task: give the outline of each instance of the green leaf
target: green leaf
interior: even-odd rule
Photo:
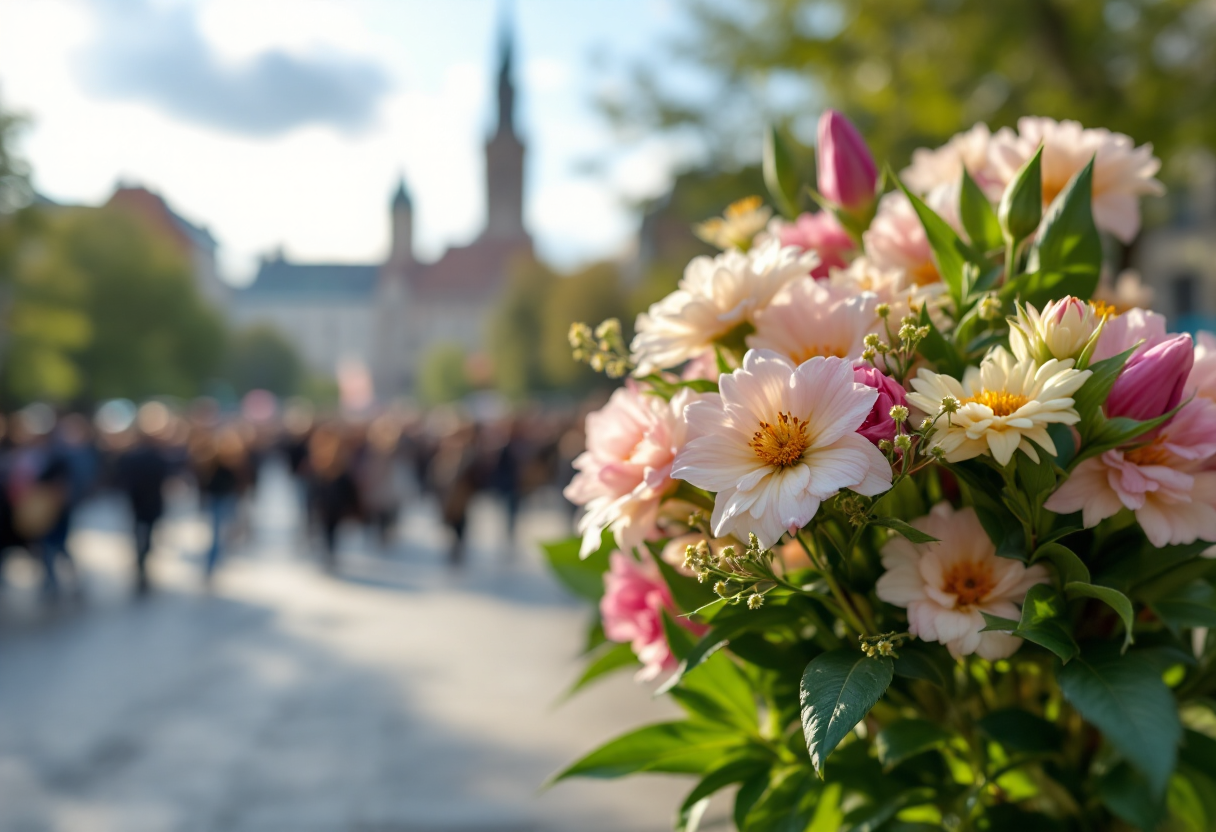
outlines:
[[[1184,732],[1184,741],[1180,751],[1180,760],[1196,769],[1209,777],[1216,778],[1216,740],[1204,734],[1189,729]]]
[[[717,651],[728,645],[732,639],[744,633],[797,622],[800,614],[788,605],[773,605],[754,610],[735,607],[738,613],[715,620],[714,625],[696,644],[682,661],[673,675],[657,689],[656,694],[665,693],[676,685],[683,676]]]
[[[928,328],[928,332],[917,348],[919,353],[936,367],[939,372],[957,377],[961,376],[965,367],[965,362],[952,341],[946,339],[936,327],[928,313],[928,308],[925,304],[921,309],[918,326]]]
[[[1056,483],[1056,475],[1054,465],[1054,459],[1041,449],[1036,446],[1040,462],[1036,463],[1025,453],[1014,453],[1017,478],[1026,494],[1033,498],[1045,492],[1054,490]]]
[[[787,145],[776,128],[770,125],[765,132],[762,163],[763,176],[767,189],[780,210],[786,217],[791,219],[797,216],[800,185],[795,162]]]
[[[796,767],[775,773],[748,804],[740,823],[737,803],[736,814],[738,828],[753,832],[803,832],[811,821],[821,787],[805,767]]]
[[[936,724],[922,719],[909,719],[889,724],[880,731],[875,739],[875,747],[880,761],[888,771],[911,757],[944,746],[951,738],[951,733]]]
[[[1054,724],[1021,708],[1006,708],[991,712],[978,720],[977,726],[984,735],[1000,744],[1010,753],[1039,754],[1058,751],[1063,738],[1063,732]]]
[[[1060,468],[1067,468],[1077,451],[1076,442],[1073,432],[1070,427],[1059,423],[1053,423],[1047,426],[1048,434],[1057,450],[1055,462]]]
[[[669,694],[691,715],[702,717],[715,724],[730,724],[747,733],[754,733],[757,728],[757,714],[755,696],[743,672],[724,653],[717,653],[701,664],[693,671],[683,676],[680,684],[669,690]]]
[[[953,662],[943,648],[930,646],[922,641],[903,645],[898,651],[898,655],[894,659],[894,673],[900,677],[925,681],[943,688],[948,686]]]
[[[647,547],[672,595],[673,600],[682,613],[691,613],[719,598],[710,585],[701,583],[695,578],[681,573],[661,557],[662,546],[657,542],[648,542]]]
[[[981,261],[961,239],[948,223],[896,179],[897,184],[910,201],[925,231],[939,273],[943,282],[948,288],[957,308],[962,307],[963,275],[964,263]]]
[[[894,530],[905,538],[914,543],[920,544],[936,542],[938,539],[914,527],[908,523],[895,517],[880,516],[869,518],[869,523]]]
[[[1124,366],[1136,348],[1132,347],[1118,355],[1090,364],[1088,368],[1091,374],[1074,396],[1074,406],[1081,418],[1078,428],[1083,437],[1092,436],[1094,418],[1108,397]]]
[[[1155,796],[1163,796],[1176,761],[1182,730],[1174,697],[1151,663],[1131,653],[1121,656],[1116,651],[1104,650],[1082,655],[1062,668],[1056,677],[1065,698],[1088,721],[1098,728],[1109,743],[1146,777]]]
[[[621,669],[637,667],[638,661],[632,650],[631,645],[627,643],[617,643],[599,651],[580,676],[563,696],[563,700],[568,698],[594,681]]]
[[[998,218],[987,198],[964,167],[960,199],[960,216],[964,228],[975,250],[987,252],[999,248],[1004,241]]]
[[[542,546],[552,570],[561,583],[576,595],[597,604],[604,591],[603,574],[609,569],[609,554],[616,548],[612,533],[605,531],[600,548],[586,558],[580,558],[581,537],[575,537]]]
[[[718,768],[706,775],[688,795],[680,808],[674,832],[695,832],[711,796],[725,787],[746,781],[765,774],[769,769],[770,763],[759,757],[744,757],[729,760]]]
[[[1216,590],[1206,581],[1195,581],[1150,604],[1153,610],[1171,630],[1177,633],[1182,629],[1198,627],[1216,627]]]
[[[1037,549],[1032,558],[1032,562],[1047,560],[1054,566],[1059,577],[1060,587],[1074,582],[1091,583],[1090,570],[1072,550],[1058,543],[1053,542],[1042,545]]]
[[[822,654],[811,661],[803,673],[800,696],[803,729],[812,763],[817,771],[822,773],[824,762],[840,742],[869,711],[890,685],[894,673],[891,659],[883,657],[871,658],[855,650],[842,649]]]
[[[1027,271],[1040,273],[1040,284],[1051,285],[1052,295],[1032,297],[1032,292],[1022,292],[1022,301],[1040,304],[1055,297],[1069,294],[1084,300],[1090,298],[1097,286],[1102,262],[1101,240],[1093,220],[1091,201],[1094,159],[1074,176],[1049,207],[1029,256]]]
[[[863,807],[847,815],[847,821],[852,822],[848,832],[875,832],[882,827],[903,809],[932,802],[937,795],[932,788],[917,788],[898,793],[872,806]]]
[[[1066,664],[1078,654],[1079,650],[1066,622],[1062,619],[1063,603],[1055,588],[1047,584],[1037,584],[1029,590],[1023,603],[1021,619],[1013,634],[1046,648],[1054,653]]]
[[[1165,791],[1155,794],[1147,779],[1123,761],[1098,781],[1097,788],[1098,794],[1104,805],[1116,816],[1135,827],[1144,830],[1155,830],[1165,814]]]
[[[745,744],[745,739],[734,730],[698,722],[678,721],[653,724],[634,730],[607,743],[576,762],[552,778],[553,783],[575,776],[608,779],[646,771],[676,773],[706,774],[719,766],[725,757],[740,750]]]
[[[1000,201],[998,213],[1001,228],[1007,245],[1013,246],[1031,235],[1038,226],[1042,217],[1042,183],[1041,166],[1042,144],[1031,158],[1024,163],[1007,186]],[[1013,279],[1012,273],[1006,279]]]
[[[1133,642],[1134,610],[1130,600],[1122,593],[1115,589],[1090,583],[1086,581],[1071,581],[1065,585],[1064,590],[1067,597],[1071,598],[1082,597],[1095,599],[1103,602],[1117,613],[1123,623],[1125,631],[1125,637],[1123,647],[1124,652]]]

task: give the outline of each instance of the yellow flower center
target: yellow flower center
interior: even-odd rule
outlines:
[[[960,404],[976,403],[986,406],[991,409],[996,416],[1002,417],[1011,415],[1030,401],[1024,396],[1003,391],[992,391],[986,389],[977,394],[963,399]]]
[[[724,212],[724,216],[728,219],[735,219],[747,216],[759,210],[763,204],[762,197],[753,195],[738,200],[727,207]]]
[[[1090,300],[1088,302],[1098,319],[1102,320],[1116,316],[1120,314],[1120,310],[1113,304],[1098,300]]]
[[[957,596],[956,608],[969,608],[984,600],[996,585],[996,579],[990,564],[984,561],[967,560],[956,563],[948,568],[943,575],[943,591]]]
[[[847,357],[847,351],[839,347],[817,344],[813,344],[804,348],[794,351],[789,357],[797,364],[801,364],[817,356],[843,358]]]
[[[1125,461],[1144,466],[1165,465],[1171,461],[1171,452],[1165,447],[1160,436],[1150,444],[1125,452],[1124,457]]]
[[[775,424],[760,422],[760,430],[756,431],[750,445],[758,457],[767,464],[780,468],[789,467],[798,463],[809,445],[807,434],[807,421],[801,420],[787,413],[780,413]]]
[[[908,275],[914,284],[921,287],[931,285],[941,281],[941,277],[936,266],[932,260],[927,260],[908,271]]]

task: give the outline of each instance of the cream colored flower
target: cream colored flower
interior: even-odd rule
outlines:
[[[1005,186],[1005,180],[999,167],[993,163],[991,150],[993,145],[1010,141],[1015,137],[1009,128],[1003,128],[993,135],[986,124],[978,123],[967,131],[956,134],[944,146],[931,150],[923,147],[912,152],[912,164],[901,172],[900,177],[914,192],[923,195],[944,184],[956,184],[960,182],[964,168],[992,202],[999,201]]]
[[[878,331],[881,322],[874,311],[877,301],[874,294],[857,295],[827,285],[809,276],[790,282],[777,294],[769,305],[755,316],[756,332],[747,337],[746,342],[750,348],[772,350],[788,357],[797,365],[817,356],[833,356],[855,361],[861,358],[866,334]]]
[[[1070,296],[1048,303],[1041,313],[1031,304],[1019,305],[1017,315],[1009,318],[1011,350],[1019,360],[1046,361],[1053,358],[1079,360],[1082,354],[1096,342],[1108,311],[1093,304]]]
[[[771,209],[763,205],[760,196],[750,196],[733,203],[726,208],[722,217],[714,217],[694,226],[694,231],[699,238],[712,245],[724,250],[735,248],[746,250],[751,246],[756,235],[765,229],[771,215]]]
[[[1087,129],[1075,121],[1062,121],[1041,117],[1025,117],[1018,120],[1018,133],[993,144],[992,157],[1005,182],[1012,181],[1018,170],[1042,144],[1042,193],[1044,207],[1048,206],[1064,188],[1072,177],[1094,158],[1092,205],[1094,221],[1098,228],[1129,243],[1140,229],[1139,197],[1147,195],[1162,195],[1165,187],[1155,177],[1161,165],[1149,144],[1136,147],[1130,137],[1103,129]]]
[[[932,318],[939,329],[945,329],[949,323],[942,308],[948,297],[948,287],[940,281],[919,285],[908,279],[906,272],[899,268],[881,268],[866,256],[856,258],[846,269],[832,269],[828,282],[830,288],[856,293],[874,293],[877,303],[885,303],[889,308],[888,320],[892,323],[892,330],[898,329],[898,322],[909,313],[919,314],[921,308],[927,304]]]
[[[1030,360],[1017,361],[1003,346],[990,351],[979,368],[968,368],[962,381],[924,369],[911,382],[915,391],[908,396],[909,403],[936,420],[931,439],[933,445],[941,448],[948,462],[957,462],[988,453],[1002,466],[1008,464],[1016,450],[1021,450],[1037,463],[1038,457],[1031,441],[1053,456],[1057,453],[1046,427],[1053,422],[1071,426],[1080,420],[1072,397],[1090,375],[1091,371],[1076,371],[1071,360],[1050,360],[1040,365]],[[958,410],[937,417],[951,398]]]
[[[876,595],[885,602],[908,609],[909,632],[920,639],[943,643],[955,658],[975,653],[991,662],[1012,655],[1021,644],[1021,639],[1004,632],[981,632],[986,625],[982,613],[1014,620],[1020,619],[1020,608],[1030,587],[1048,581],[1048,574],[1042,565],[1028,567],[1015,560],[997,556],[995,548],[971,507],[956,511],[947,503],[939,503],[927,516],[911,521],[912,526],[938,539],[934,543],[914,544],[900,536],[894,536],[881,551],[885,571],[876,584]]]
[[[745,253],[732,249],[712,258],[703,256],[692,259],[677,290],[653,305],[637,319],[636,334],[631,345],[637,375],[644,376],[656,370],[672,368],[703,354],[712,347],[714,341],[741,324],[751,322],[758,311],[764,308],[786,283],[809,274],[818,262],[817,254],[781,247],[778,241],[772,240]]]

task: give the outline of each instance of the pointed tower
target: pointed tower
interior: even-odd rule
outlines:
[[[394,267],[406,267],[413,263],[412,240],[412,203],[406,187],[403,175],[399,182],[391,203],[391,245],[388,265]]]
[[[497,119],[495,131],[486,145],[487,225],[483,236],[488,239],[527,241],[527,235],[523,223],[523,174],[525,149],[515,131],[514,120],[515,91],[512,80],[513,50],[513,35],[509,19],[504,16],[499,33],[499,65],[497,81]]]

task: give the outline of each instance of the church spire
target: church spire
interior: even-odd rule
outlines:
[[[513,23],[509,5],[505,3],[501,8],[498,27],[498,51],[499,63],[497,83],[497,94],[498,114],[497,133],[514,133],[514,88],[512,80],[513,58]]]

